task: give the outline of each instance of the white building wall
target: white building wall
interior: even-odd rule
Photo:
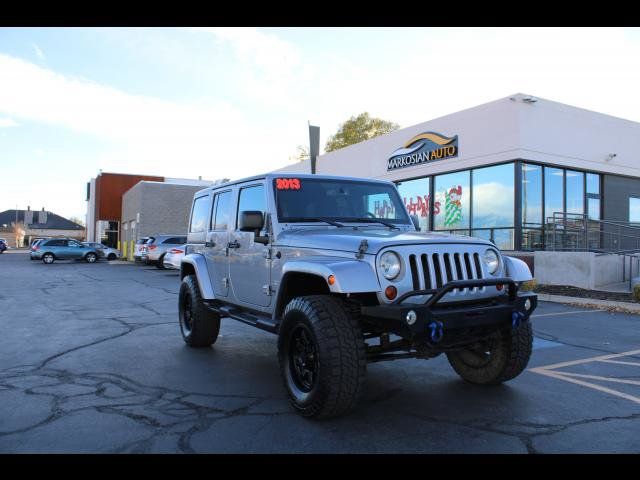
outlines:
[[[317,163],[317,173],[386,179],[394,181],[493,164],[520,158],[574,168],[640,177],[640,123],[630,121],[538,98],[534,103],[522,102],[531,95],[517,94],[508,97],[409,127],[319,156]],[[391,154],[414,136],[427,131],[433,131],[448,136],[458,135],[459,152],[457,157],[399,169],[387,172],[387,160]],[[310,172],[309,161],[304,161],[284,167],[275,171],[295,173]],[[608,160],[609,153],[617,153],[615,158]]]
[[[95,230],[96,232],[95,209],[95,185],[96,179],[92,178],[90,181],[89,195],[89,199],[87,202],[86,227],[86,240],[92,242],[96,242]]]

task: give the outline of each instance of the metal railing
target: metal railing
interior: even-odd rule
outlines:
[[[591,251],[600,253],[635,252],[640,252],[640,225],[624,222],[591,219],[587,215],[559,212],[554,212],[552,217],[547,217],[545,228],[545,242],[547,250],[559,251]]]

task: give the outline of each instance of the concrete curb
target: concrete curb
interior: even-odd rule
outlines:
[[[620,302],[605,300],[583,298],[555,295],[553,295],[538,293],[538,301],[545,301],[583,307],[616,312],[636,314],[640,314],[640,304],[625,302]]]

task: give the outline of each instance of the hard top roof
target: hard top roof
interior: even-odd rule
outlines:
[[[224,189],[239,184],[248,183],[259,180],[265,180],[270,181],[277,178],[320,179],[340,180],[369,182],[387,184],[394,184],[390,181],[370,178],[316,174],[305,174],[281,172],[272,172],[264,174],[248,177],[216,185],[200,190],[195,193],[195,196],[199,196],[210,191]]]

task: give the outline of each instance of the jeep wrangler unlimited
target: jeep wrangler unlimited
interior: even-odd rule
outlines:
[[[206,188],[194,194],[186,254],[180,264],[179,323],[184,342],[191,347],[208,347],[217,340],[222,316],[232,318],[278,335],[278,357],[282,378],[293,408],[305,417],[324,418],[339,416],[353,410],[362,392],[368,362],[408,358],[430,359],[444,353],[455,372],[466,381],[483,385],[499,384],[518,376],[526,367],[532,351],[532,330],[529,319],[537,304],[537,295],[518,291],[519,284],[532,278],[525,262],[502,255],[492,242],[476,238],[433,232],[419,232],[416,217],[410,217],[393,182],[315,175],[280,175],[270,174]]]

